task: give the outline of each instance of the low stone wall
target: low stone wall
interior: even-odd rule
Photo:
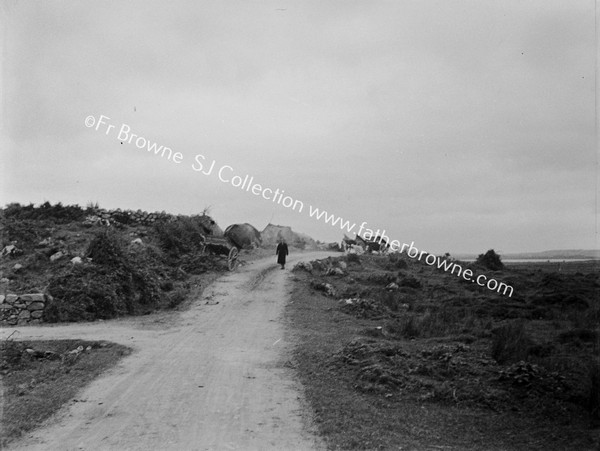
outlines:
[[[162,212],[154,212],[150,213],[145,211],[139,210],[135,211],[131,210],[113,210],[97,209],[94,215],[91,215],[86,218],[86,222],[91,223],[102,221],[108,222],[109,223],[116,222],[124,224],[139,224],[150,225],[157,221],[173,221],[176,217],[176,216]]]
[[[51,296],[41,293],[34,293],[32,294],[21,294],[23,295],[12,294],[0,295],[0,325],[11,325],[34,324],[41,323],[45,307]]]

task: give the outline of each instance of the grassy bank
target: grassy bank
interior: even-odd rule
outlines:
[[[362,256],[321,261],[310,269],[294,271],[295,287],[287,312],[291,331],[298,343],[292,363],[305,389],[305,395],[320,432],[331,449],[539,449],[597,449],[599,444],[598,413],[598,277],[595,267],[568,276],[523,268],[500,271],[493,275],[514,284],[516,295],[512,298],[503,297],[402,257]]]

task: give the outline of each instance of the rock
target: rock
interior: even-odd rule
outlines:
[[[311,263],[309,262],[304,262],[300,261],[302,262],[297,263],[292,270],[292,271],[303,270],[308,271],[306,272],[312,273],[313,267]]]
[[[131,244],[138,245],[143,245],[143,243],[141,239],[142,238],[137,238],[133,240],[132,239]]]
[[[24,294],[19,296],[20,301],[29,302],[43,302],[45,301],[44,294],[42,293],[34,293],[32,294]]]
[[[0,305],[0,310],[8,310],[13,308],[13,306],[7,303],[3,303],[1,304]]]
[[[346,262],[342,261],[339,261],[338,264],[341,269],[347,269],[347,265]]]
[[[20,320],[26,320],[30,319],[31,315],[31,313],[27,310],[23,310],[19,313],[18,318]]]
[[[344,274],[343,270],[341,268],[335,267],[331,267],[333,268],[329,268],[326,272],[326,275],[338,275],[343,276]]]
[[[5,300],[5,295],[0,295],[0,304],[3,304]]]
[[[52,241],[48,238],[46,238],[44,239],[37,244],[41,247],[49,245],[51,242]]]
[[[31,312],[31,318],[34,319],[41,319],[43,315],[43,310],[36,310]]]
[[[16,248],[16,246],[14,245],[8,245],[3,248],[0,254],[3,257],[7,255],[10,255]]]
[[[36,311],[43,310],[45,306],[44,302],[32,302],[28,307],[29,310],[32,311]]]
[[[386,290],[391,291],[396,291],[400,288],[399,287],[396,283],[392,282],[393,283],[389,283],[385,288]]]
[[[72,264],[81,264],[82,262],[82,261],[81,257],[77,256],[70,260]]]
[[[19,263],[18,263],[13,266],[13,270],[16,272],[22,269],[23,267],[23,265]]]
[[[5,303],[12,304],[14,304],[19,298],[19,296],[15,294],[7,294],[5,298]]]
[[[312,285],[314,289],[324,292],[326,296],[335,296],[335,291],[334,287],[330,284],[328,283],[324,283],[314,282],[310,284]]]
[[[55,261],[61,258],[65,255],[62,251],[58,251],[50,257],[50,261],[54,262]]]
[[[14,256],[19,254],[23,252],[14,245],[9,245],[5,247],[4,247],[0,253],[0,257],[10,256]]]

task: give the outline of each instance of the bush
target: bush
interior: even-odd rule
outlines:
[[[93,263],[112,266],[122,266],[126,264],[126,259],[124,251],[124,244],[116,234],[107,230],[106,230],[96,235],[90,243],[85,253],[86,257],[91,258]]]
[[[485,254],[480,254],[475,262],[487,269],[494,271],[503,269],[505,265],[501,262],[501,258],[493,249],[489,249]]]
[[[104,231],[92,238],[85,255],[92,259],[92,264],[86,263],[69,267],[66,272],[51,278],[48,287],[48,293],[54,298],[47,306],[44,313],[44,320],[48,322],[107,319],[140,311],[147,311],[160,302],[160,288],[157,282],[158,276],[150,269],[148,261],[138,260],[134,266],[125,253],[123,243],[114,232]]]
[[[200,249],[205,241],[204,237],[205,231],[198,217],[179,217],[171,222],[166,222],[162,221],[155,223],[154,229],[160,241],[162,249],[173,257],[177,257],[183,254],[189,253]]]

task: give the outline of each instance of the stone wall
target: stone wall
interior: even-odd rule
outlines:
[[[32,294],[21,294],[23,295],[12,294],[0,295],[0,325],[11,325],[34,324],[42,322],[43,313],[46,305],[51,296],[41,293],[34,293]]]
[[[150,225],[157,221],[170,221],[175,220],[176,216],[163,212],[154,212],[150,213],[145,211],[139,210],[135,211],[131,210],[113,210],[97,209],[94,214],[87,217],[85,221],[89,223],[104,222],[109,224],[115,222],[126,224],[137,224]]]

